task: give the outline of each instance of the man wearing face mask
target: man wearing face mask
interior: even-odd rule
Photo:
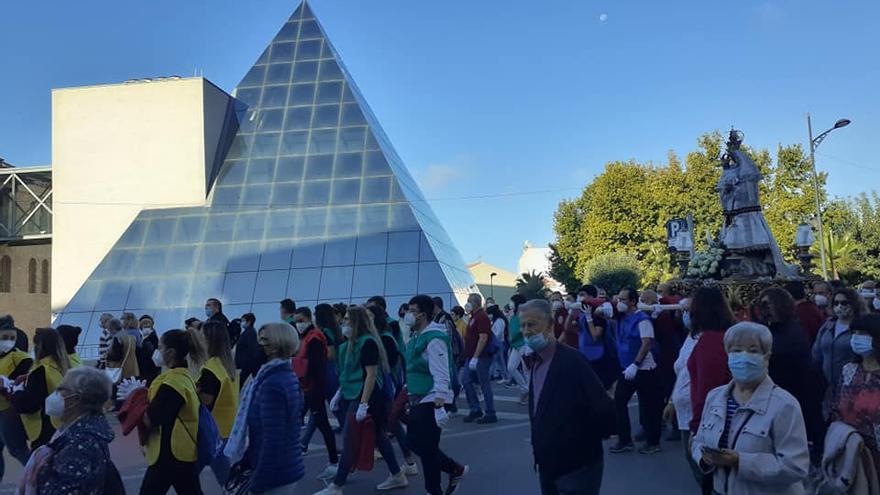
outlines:
[[[462,369],[461,384],[465,390],[470,410],[470,414],[462,420],[466,422],[472,422],[476,421],[481,424],[498,422],[495,412],[494,397],[489,375],[493,355],[485,352],[491,338],[491,325],[486,311],[482,309],[482,298],[480,294],[469,294],[467,306],[471,312],[471,316],[466,333],[464,355],[468,363],[466,368]],[[486,413],[484,417],[475,388],[478,384],[481,388],[486,404]]]
[[[820,281],[813,284],[812,289],[813,300],[817,307],[822,311],[826,318],[833,316],[832,308],[830,304],[830,300],[832,295],[831,286],[826,282]]]
[[[240,370],[239,381],[240,388],[243,388],[248,378],[256,375],[260,368],[265,362],[265,354],[258,343],[257,334],[255,327],[255,317],[253,313],[245,313],[241,318],[243,331],[238,343],[235,348],[235,361],[236,367]]]
[[[622,379],[618,381],[614,399],[617,415],[618,443],[609,450],[614,454],[633,450],[628,404],[634,393],[638,392],[639,414],[640,422],[646,433],[646,445],[638,451],[644,454],[654,454],[660,452],[660,440],[663,404],[663,392],[656,360],[659,355],[659,348],[654,338],[654,330],[650,316],[638,309],[639,294],[634,288],[628,288],[620,291],[617,302],[617,309],[620,316],[618,327],[617,342],[619,365],[624,368]]]
[[[4,393],[0,394],[0,480],[1,482],[5,471],[5,463],[2,451],[4,445],[9,450],[9,454],[24,466],[27,462],[30,455],[23,426],[18,414],[9,401],[6,394],[11,393],[11,388],[16,379],[27,374],[34,362],[29,355],[16,348],[16,335],[15,328],[11,326],[2,326],[0,330],[0,374]]]
[[[421,458],[425,481],[425,491],[432,495],[455,492],[468,469],[445,454],[439,447],[441,431],[448,421],[445,405],[452,401],[451,373],[454,369],[449,332],[446,325],[432,321],[436,306],[428,295],[418,295],[411,299],[405,317],[413,333],[406,349],[406,367],[407,387],[409,395],[410,412],[407,436],[410,448]],[[441,472],[447,473],[449,480],[445,493],[441,487]]]
[[[600,493],[603,468],[602,437],[612,429],[614,421],[613,406],[596,374],[576,349],[557,343],[554,336],[552,306],[543,300],[530,300],[519,307],[521,327],[527,345],[535,352],[529,389],[529,411],[531,426],[531,440],[536,467],[537,465],[542,495],[568,494],[595,495]]]
[[[306,411],[310,411],[323,438],[328,450],[329,463],[323,472],[319,477],[328,479],[336,474],[338,459],[335,436],[330,425],[325,404],[326,396],[328,346],[326,337],[323,331],[313,325],[311,310],[307,307],[301,306],[295,310],[294,321],[301,344],[294,360],[294,370],[299,377],[305,401],[304,416]]]
[[[214,321],[221,323],[227,328],[230,344],[233,348],[236,345],[241,334],[241,325],[237,322],[231,322],[222,311],[222,302],[215,298],[209,298],[205,305],[205,310],[207,318],[205,322]]]

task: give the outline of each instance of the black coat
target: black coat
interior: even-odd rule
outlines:
[[[806,333],[797,319],[782,322],[774,322],[769,325],[773,339],[771,354],[768,369],[768,374],[775,384],[792,394],[798,401],[801,406],[808,437],[811,442],[822,442],[824,438],[824,427],[821,408],[822,395],[821,390],[822,377],[819,371],[812,367],[810,344]]]
[[[603,455],[602,438],[611,432],[615,421],[613,405],[602,384],[584,356],[578,351],[567,346],[557,344],[555,354],[552,360],[536,408],[532,380],[529,390],[529,406],[533,452],[536,465],[542,476],[552,480],[600,460]]]

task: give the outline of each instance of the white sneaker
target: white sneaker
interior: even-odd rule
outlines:
[[[395,475],[391,475],[383,482],[376,486],[376,490],[388,490],[402,488],[408,487],[409,483],[403,471],[402,470]],[[336,492],[330,492],[331,494]]]
[[[341,487],[337,487],[335,484],[330,484],[324,489],[314,493],[313,495],[343,495],[343,491]]]
[[[418,465],[414,462],[411,463],[405,462],[402,470],[406,476],[416,476],[419,474]]]
[[[338,471],[338,464],[328,464],[321,473],[316,476],[317,479],[322,480],[328,480],[333,479],[336,475]]]

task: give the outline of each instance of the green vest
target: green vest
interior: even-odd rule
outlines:
[[[356,342],[349,340],[340,346],[338,354],[339,364],[339,380],[342,397],[347,400],[354,400],[358,399],[362,391],[365,377],[363,368],[360,363],[360,359],[363,346],[367,340],[373,340],[378,347],[383,344],[377,341],[372,335],[367,334],[359,337]],[[380,368],[377,372],[374,390],[381,389],[382,383],[382,372]],[[355,347],[349,353],[349,348],[353,343]]]
[[[407,387],[409,394],[419,396],[427,395],[434,387],[434,381],[429,368],[429,364],[424,354],[430,342],[435,339],[443,340],[447,348],[447,354],[449,361],[450,380],[454,369],[450,341],[449,337],[446,332],[438,330],[427,331],[420,332],[419,335],[409,341],[406,351],[406,357]]]
[[[520,318],[518,314],[514,314],[509,321],[509,333],[510,345],[515,349],[519,349],[525,345],[524,337],[521,331]]]

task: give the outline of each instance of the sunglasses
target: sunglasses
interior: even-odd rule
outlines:
[[[850,301],[846,300],[835,300],[834,302],[834,306],[850,306]]]

